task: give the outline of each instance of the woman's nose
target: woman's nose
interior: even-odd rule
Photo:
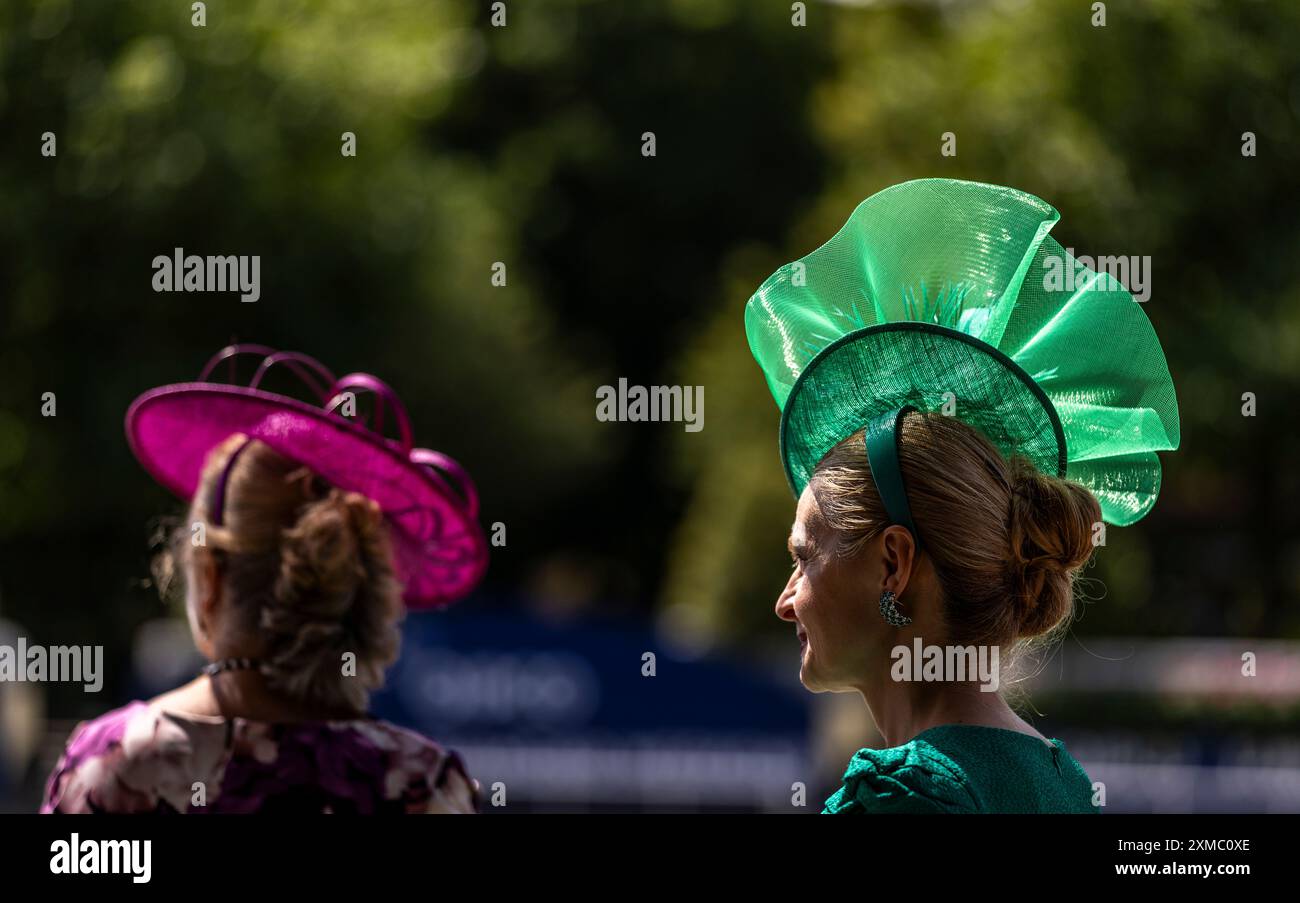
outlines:
[[[799,568],[795,567],[784,589],[778,598],[775,607],[775,614],[780,619],[793,622],[795,619],[793,602],[799,580],[801,576]]]

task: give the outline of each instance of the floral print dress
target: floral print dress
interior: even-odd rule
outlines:
[[[49,779],[42,813],[327,813],[350,814],[409,813],[475,813],[478,808],[477,786],[468,776],[458,756],[418,734],[375,719],[277,724],[172,713],[138,700],[77,727]]]

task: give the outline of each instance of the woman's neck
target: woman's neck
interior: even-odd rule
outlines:
[[[965,724],[1000,728],[1028,734],[1047,741],[1043,736],[1014,712],[998,692],[982,692],[979,684],[973,682],[959,683],[907,682],[895,681],[887,669],[882,673],[855,686],[863,698],[881,735],[889,746],[902,745],[927,729],[950,724]]]
[[[361,716],[357,712],[309,705],[290,699],[268,687],[264,676],[254,670],[222,671],[215,675],[202,675],[189,683],[156,698],[153,703],[173,712],[206,717],[237,718],[273,723],[356,719]]]

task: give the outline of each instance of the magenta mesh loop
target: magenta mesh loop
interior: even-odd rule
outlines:
[[[297,352],[279,352],[267,346],[246,343],[227,346],[211,358],[199,374],[199,382],[207,381],[211,373],[222,361],[230,360],[229,382],[235,383],[234,359],[239,356],[249,354],[260,354],[264,358],[250,383],[250,388],[257,388],[266,371],[277,363],[286,363],[291,371],[323,401],[327,398],[328,387],[333,385],[335,378],[331,371],[311,356]],[[312,370],[324,380],[323,386],[311,377]]]
[[[351,389],[358,389],[369,392],[376,397],[374,433],[382,435],[385,409],[392,411],[397,422],[400,438],[400,445],[404,452],[410,452],[413,445],[412,433],[407,413],[396,393],[384,382],[371,374],[361,373],[351,373],[337,380],[334,384],[331,392],[332,396],[326,406],[329,411],[333,412],[345,397],[344,393]]]
[[[475,486],[468,473],[458,462],[446,455],[429,449],[418,448],[411,451],[410,458],[413,462],[427,466],[431,474],[437,479],[444,482],[449,476],[456,485],[451,490],[463,499],[465,512],[470,518],[476,518],[479,510],[479,501]]]
[[[276,352],[266,356],[249,383],[250,388],[258,388],[265,375],[274,365],[283,363],[288,365],[291,370],[323,403],[329,396],[329,386],[335,381],[330,371],[312,357],[301,353],[284,351],[286,352]],[[323,385],[312,378],[310,370],[327,379]],[[306,369],[300,365],[305,365]]]

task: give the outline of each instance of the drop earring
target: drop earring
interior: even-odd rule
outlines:
[[[902,627],[912,623],[912,619],[901,612],[898,608],[896,594],[886,589],[882,594],[879,601],[880,612],[888,624],[895,627]]]

